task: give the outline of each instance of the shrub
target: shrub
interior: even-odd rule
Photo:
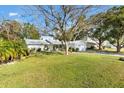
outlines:
[[[21,59],[21,56],[25,56],[29,55],[29,53],[27,47],[26,48],[25,44],[22,44],[24,43],[19,41],[13,42],[14,41],[1,40],[0,43],[0,63],[5,63],[13,61],[15,59]]]
[[[79,48],[77,48],[76,47],[75,52],[78,52],[79,50]]]
[[[89,47],[91,48],[86,48],[90,50],[92,50],[96,48],[93,46]]]
[[[124,57],[120,57],[119,59],[120,61],[124,61]]]
[[[70,46],[68,50],[72,52],[72,48]]]
[[[76,49],[74,48],[72,48],[72,52],[76,52]]]
[[[34,53],[35,52],[35,48],[31,48],[30,51],[30,53]]]
[[[41,52],[41,48],[39,48],[38,47],[37,52]]]

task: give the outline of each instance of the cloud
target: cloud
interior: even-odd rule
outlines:
[[[18,13],[12,12],[11,13],[10,11],[9,16],[18,16]]]

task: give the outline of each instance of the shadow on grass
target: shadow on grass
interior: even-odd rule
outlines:
[[[41,51],[43,52],[37,52],[30,55],[33,56],[37,56],[50,55],[63,55],[63,53],[61,52],[55,52],[57,51],[53,52]]]
[[[61,52],[48,52],[42,51],[44,52],[40,52],[41,54],[48,55],[63,55],[63,53]]]

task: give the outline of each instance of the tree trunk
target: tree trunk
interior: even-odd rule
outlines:
[[[65,48],[64,49],[65,45],[64,41],[61,41],[62,45],[61,49],[63,52],[63,48],[64,50]]]
[[[9,32],[7,30],[7,39],[10,40],[9,36]]]
[[[102,50],[100,43],[99,45],[99,50]]]
[[[68,42],[66,40],[65,45],[65,55],[66,55],[70,54],[68,52],[69,47],[68,46]]]
[[[117,53],[119,53],[121,48],[119,47],[121,46],[117,46]]]
[[[119,42],[119,40],[117,40],[116,52],[119,53],[121,48]]]
[[[98,45],[100,51],[101,49],[102,51],[102,43],[100,39],[99,41],[99,47]]]

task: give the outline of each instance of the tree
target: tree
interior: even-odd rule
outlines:
[[[12,40],[16,41],[17,40],[22,39],[21,33],[22,31],[22,27],[20,23],[16,21],[6,20],[4,20],[1,25],[1,30],[0,28],[1,32],[0,35],[2,36],[0,37],[4,37],[3,38],[8,40]]]
[[[28,23],[25,23],[23,29],[23,33],[22,33],[25,38],[34,39],[39,39],[40,35],[37,28],[32,24]]]
[[[45,21],[46,25],[46,27],[50,30],[54,31],[53,34],[57,38],[63,42],[65,46],[65,54],[68,55],[68,41],[72,40],[73,37],[74,39],[74,34],[78,31],[80,30],[77,30],[78,24],[80,20],[80,17],[85,15],[85,13],[93,6],[67,6],[61,5],[63,6],[36,6],[37,10],[41,13]]]
[[[100,27],[102,26],[99,27],[94,29],[90,32],[89,36],[95,41],[98,46],[99,50],[102,50],[102,45],[105,40],[107,40],[108,35],[107,37],[106,29],[103,28],[105,27]]]
[[[121,49],[124,45],[124,7],[122,6],[120,7],[114,7],[107,11],[106,20],[105,19],[104,23],[106,26],[109,32],[108,34],[109,38],[108,40],[109,40],[111,44],[113,44],[116,48],[117,50],[115,51],[120,52]]]
[[[107,40],[108,36],[108,33],[106,27],[103,22],[104,22],[105,19],[106,21],[106,13],[101,13],[97,14],[91,17],[91,25],[92,23],[91,29],[88,34],[90,38],[91,38],[95,41],[98,46],[99,50],[102,50],[102,45],[105,40]]]
[[[71,40],[80,40],[84,38],[86,35],[87,37],[87,34],[90,28],[90,23],[88,22],[88,18],[87,20],[85,16],[81,16],[80,15],[79,20],[77,24],[77,26],[75,30],[76,30],[74,34],[73,32],[74,36],[73,34],[73,39]]]
[[[13,59],[19,59],[22,57],[20,56],[24,56],[28,55],[28,50],[26,45],[21,34],[22,30],[22,27],[20,23],[16,21],[8,20],[4,20],[0,26],[0,63],[6,62],[5,63],[15,60]]]

